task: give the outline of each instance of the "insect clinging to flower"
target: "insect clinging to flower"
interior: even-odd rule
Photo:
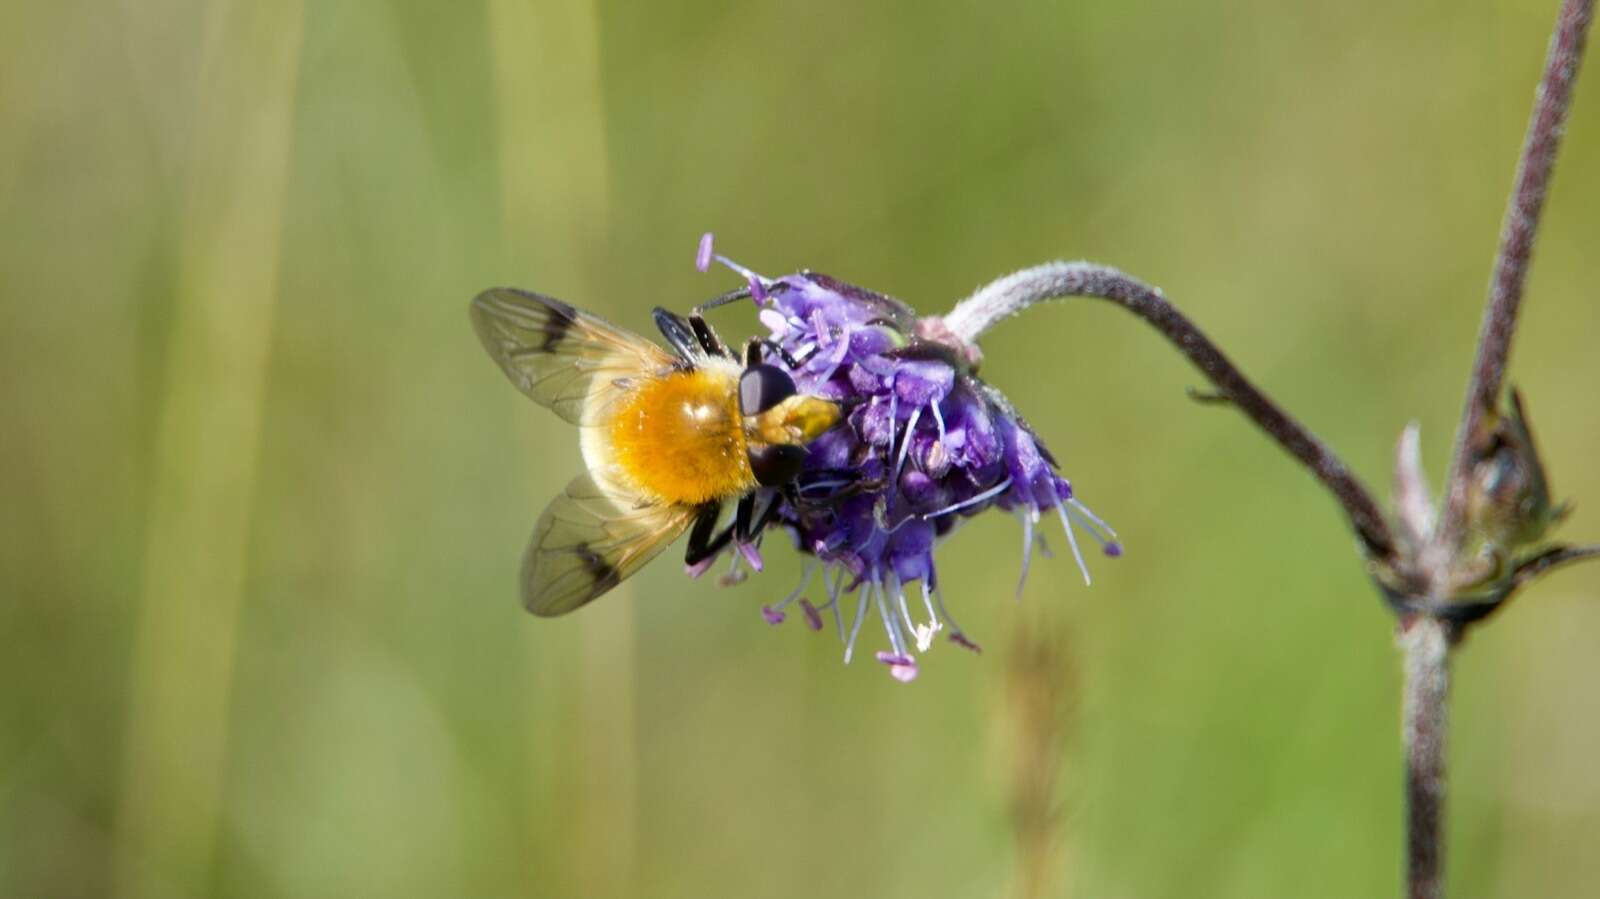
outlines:
[[[680,316],[658,306],[653,317],[670,350],[547,296],[506,288],[487,290],[471,302],[472,323],[487,351],[522,392],[578,427],[585,469],[542,513],[522,560],[522,599],[539,616],[563,615],[606,593],[687,531],[686,570],[698,577],[725,551],[734,559],[724,582],[743,578],[742,566],[762,570],[762,537],[776,527],[789,533],[808,561],[801,583],[787,598],[760,610],[769,624],[784,622],[786,608],[796,603],[814,631],[830,613],[849,662],[869,609],[882,621],[889,648],[876,654],[902,682],[918,674],[913,650],[924,653],[941,630],[957,645],[978,649],[944,607],[933,548],[962,521],[993,507],[1013,513],[1022,521],[1024,580],[1034,548],[1047,549],[1036,527],[1046,513],[1059,517],[1072,554],[1088,580],[1074,525],[1096,538],[1110,557],[1122,554],[1114,531],[1078,499],[1053,457],[1001,392],[977,377],[978,351],[936,317],[921,317],[901,301],[811,271],[768,279],[713,253],[706,234],[695,262],[705,272],[713,258],[740,274],[747,283]],[[733,353],[701,313],[738,300],[753,300],[766,331]],[[820,564],[825,599],[815,605],[803,596]],[[920,605],[906,594],[920,585]]]
[[[712,558],[732,541],[752,544],[775,513],[782,492],[791,491],[805,459],[807,444],[842,420],[838,403],[800,393],[786,371],[763,360],[769,343],[752,338],[740,361],[704,320],[699,306],[686,319],[658,306],[653,318],[673,352],[558,300],[517,289],[499,288],[482,292],[471,304],[471,318],[484,347],[521,391],[579,428],[586,471],[572,480],[541,516],[522,562],[522,599],[527,610],[544,617],[565,614],[605,594],[688,530],[690,534],[685,562],[692,567]],[[736,501],[735,520],[718,530],[725,502]]]

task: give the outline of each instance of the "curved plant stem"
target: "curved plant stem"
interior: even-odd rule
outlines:
[[[997,322],[1040,301],[1073,296],[1092,297],[1113,301],[1145,320],[1177,347],[1220,392],[1221,398],[1234,404],[1270,437],[1304,465],[1326,486],[1343,508],[1369,554],[1377,560],[1391,560],[1396,554],[1394,539],[1383,516],[1368,490],[1330,449],[1256,387],[1242,374],[1217,346],[1157,290],[1116,269],[1084,262],[1051,262],[1015,273],[979,289],[942,319],[943,327],[969,345]]]
[[[1457,436],[1448,490],[1437,543],[1453,551],[1463,538],[1467,482],[1478,442],[1485,437],[1484,417],[1497,405],[1538,225],[1585,47],[1587,30],[1592,18],[1593,0],[1565,0],[1558,14],[1504,221],[1461,423]]]

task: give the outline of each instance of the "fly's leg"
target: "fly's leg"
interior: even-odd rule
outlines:
[[[685,564],[692,567],[718,554],[727,546],[734,535],[735,525],[731,524],[717,532],[717,526],[721,512],[721,505],[717,503],[710,503],[701,507],[696,517],[689,536],[685,558]]]
[[[715,356],[732,359],[736,357],[732,351],[722,340],[704,319],[700,312],[697,308],[689,314],[688,323],[698,344],[707,355]]]
[[[865,478],[855,469],[824,469],[811,472],[807,483],[789,485],[793,492],[791,504],[797,508],[827,509],[845,500],[863,493],[882,489],[887,481],[883,478]],[[829,492],[818,494],[822,489]]]
[[[818,348],[814,346],[803,354],[803,358],[797,358],[779,343],[769,338],[751,337],[746,343],[744,355],[746,368],[763,363],[763,350],[778,356],[791,371],[796,371],[814,356]]]
[[[704,302],[694,307],[692,311],[696,313],[702,313],[708,310],[740,300],[753,298],[754,294],[751,286],[747,285],[729,291]],[[788,290],[789,286],[786,282],[776,281],[764,285],[764,290],[769,297],[781,294]]]
[[[757,540],[767,525],[771,523],[776,516],[781,495],[779,489],[763,488],[747,494],[741,499],[736,511],[735,520],[736,535],[741,543],[749,543]]]
[[[705,321],[697,310],[691,313],[686,319],[662,307],[656,307],[653,311],[653,317],[657,327],[680,358],[691,363],[707,356],[734,359],[735,355]]]
[[[696,336],[689,324],[681,317],[662,307],[656,307],[653,311],[653,318],[658,329],[678,356],[687,362],[692,362],[700,355]]]

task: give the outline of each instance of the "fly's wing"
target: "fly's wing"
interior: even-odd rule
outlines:
[[[629,380],[655,376],[675,363],[673,358],[655,344],[553,298],[511,288],[494,288],[481,293],[471,302],[470,313],[474,328],[486,350],[522,392],[573,424],[584,425],[602,424],[610,404],[626,393]]]
[[[568,613],[609,591],[672,543],[692,523],[697,511],[692,507],[640,502],[602,486],[587,472],[570,481],[563,494],[552,501],[539,520],[524,555],[522,565],[522,595],[524,606],[535,615],[550,617]]]

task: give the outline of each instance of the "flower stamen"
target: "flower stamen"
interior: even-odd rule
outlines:
[[[856,612],[844,654],[844,664],[849,664],[852,658],[854,648],[864,621],[868,600],[865,587],[858,585],[854,591],[857,596]]]
[[[923,584],[925,602],[930,593],[940,618],[948,625],[951,631],[950,641],[975,652],[981,653],[981,647],[975,642],[971,640],[946,608],[942,600],[942,592],[934,575],[930,572],[929,580],[934,582],[930,585],[927,579]]]
[[[1110,557],[1119,557],[1123,550],[1116,532],[1111,526],[1092,512],[1088,507],[1073,497],[1066,501],[1070,507],[1070,511],[1081,517],[1086,523],[1086,528],[1102,545],[1104,554]]]
[[[844,569],[841,564],[834,569],[835,576],[832,583],[828,588],[829,598],[828,607],[832,609],[832,614],[834,619],[839,640],[844,643],[846,638],[840,604],[840,599],[844,576]]]
[[[931,520],[961,509],[983,502],[1005,491],[1011,484],[1011,478],[1007,477],[1000,483],[993,487],[965,500],[947,506],[933,512],[924,514],[920,516],[922,520]]]
[[[769,624],[779,624],[785,620],[784,609],[799,598],[809,584],[818,564],[814,557],[805,563],[799,583],[792,592],[781,601],[774,605],[762,607],[762,614]],[[802,606],[806,611],[808,621],[816,617],[816,611],[808,602],[801,600]],[[812,627],[815,631],[820,625],[820,619],[817,627]]]
[[[751,542],[736,542],[738,553],[742,555],[753,571],[758,573],[764,571],[764,561],[760,553],[758,544]]]
[[[1058,501],[1055,508],[1058,513],[1067,537],[1071,551],[1083,577],[1086,586],[1091,584],[1091,577],[1075,536],[1074,530],[1067,514],[1067,507],[1064,501]]]
[[[895,679],[903,683],[908,683],[916,678],[919,670],[915,659],[902,653],[893,653],[880,651],[876,655],[877,660],[889,666],[891,674]]]
[[[695,259],[695,266],[697,270],[703,273],[708,271],[713,253],[713,241],[714,237],[712,232],[706,232],[700,238]]]
[[[727,573],[718,579],[719,586],[726,587],[737,585],[747,579],[747,574],[740,565],[744,558],[742,553],[736,552],[731,554],[733,559]]]
[[[808,625],[813,632],[820,632],[823,626],[823,623],[819,609],[806,599],[803,598],[799,600],[799,604],[806,618]]]
[[[904,463],[912,442],[912,438],[922,410],[920,406],[913,410],[908,420],[902,440],[893,474],[894,481],[898,482]]]
[[[887,592],[881,580],[873,577],[869,582],[880,617],[883,622],[893,650],[896,655],[905,658],[909,658],[899,621],[889,609],[887,599]]]
[[[1031,558],[1035,540],[1034,526],[1038,519],[1039,515],[1037,508],[1026,507],[1018,510],[1023,523],[1023,558],[1019,580],[1015,592],[1015,598],[1020,600],[1025,586],[1031,563]]]
[[[902,583],[897,574],[891,570],[889,576],[894,589],[895,599],[901,619],[904,623],[906,630],[914,636],[919,647],[919,652],[924,650],[919,646],[923,642],[919,635],[922,629],[912,621]]]

